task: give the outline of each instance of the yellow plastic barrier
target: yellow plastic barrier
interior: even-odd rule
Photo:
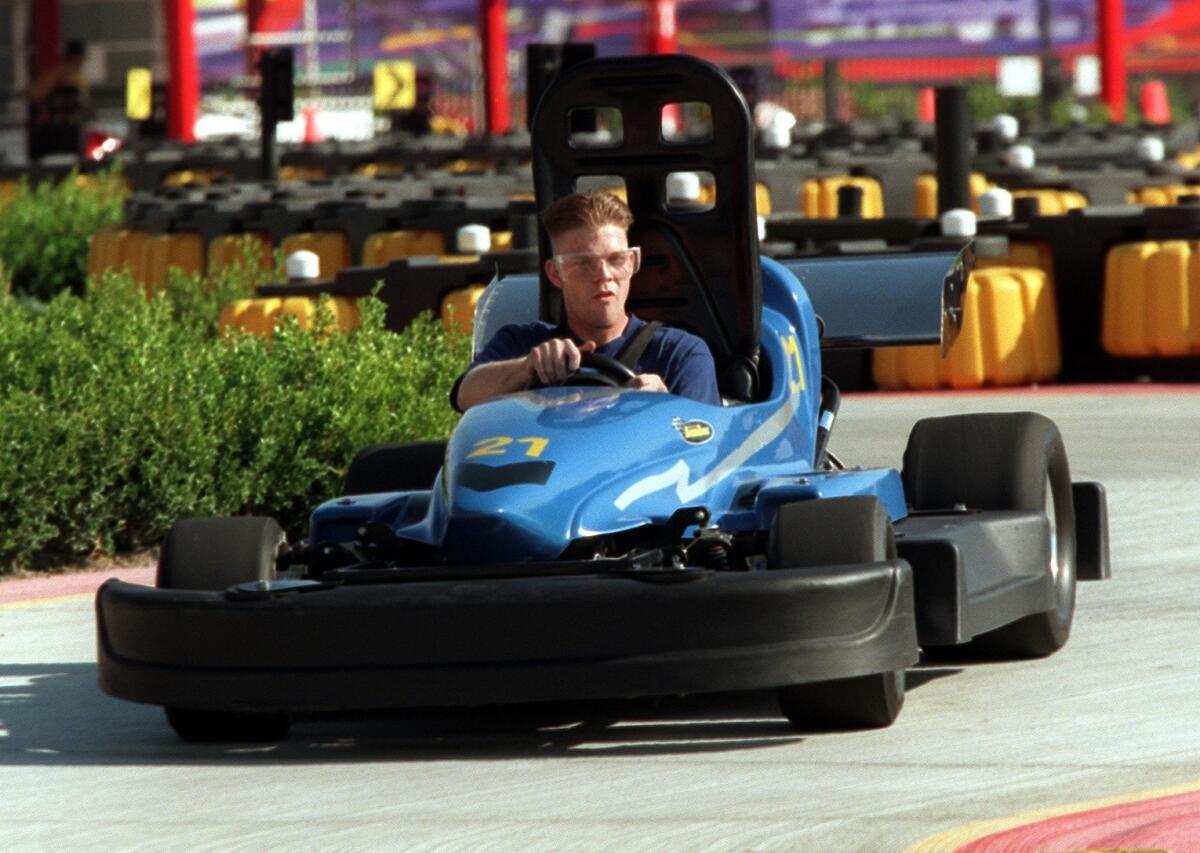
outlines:
[[[914,212],[916,217],[932,219],[937,217],[938,207],[937,197],[938,183],[936,174],[922,174],[916,178],[914,193]],[[971,173],[969,177],[969,192],[971,200],[971,207],[974,212],[979,213],[979,197],[985,192],[995,186],[981,173]]]
[[[1169,240],[1132,243],[1113,246],[1106,259],[1102,324],[1102,347],[1111,355],[1133,357],[1180,356],[1200,353],[1200,241]]]
[[[973,270],[964,295],[964,318],[961,332],[944,360],[937,345],[881,349],[874,351],[873,372],[876,384],[883,389],[909,389],[966,388],[1028,384],[1053,379],[1062,367],[1053,288],[1041,269],[1000,266]]]
[[[178,269],[185,274],[198,274],[204,272],[204,251],[200,234],[182,232],[180,233],[152,235],[145,241],[142,282],[149,296],[165,287],[170,268]]]
[[[237,300],[222,307],[218,320],[218,329],[223,334],[230,328],[240,328],[248,332],[269,338],[273,336],[275,316],[281,308],[283,302],[282,298],[274,297],[270,298],[252,298]]]
[[[317,254],[320,260],[320,279],[331,280],[336,273],[350,264],[350,252],[349,239],[345,233],[336,231],[321,231],[294,234],[286,236],[280,245],[285,258],[296,251],[309,250]]]
[[[1200,166],[1200,147],[1188,152],[1181,152],[1175,156],[1175,160],[1186,168],[1191,169],[1195,169]]]
[[[302,181],[312,179],[318,179],[326,177],[326,170],[318,166],[306,165],[281,165],[278,170],[278,179],[281,181]]]
[[[136,230],[130,230],[121,245],[118,260],[118,268],[127,269],[136,281],[143,283],[147,280],[146,264],[148,256],[147,245],[153,235],[147,232]]]
[[[394,162],[374,162],[361,165],[353,169],[353,174],[371,177],[386,175],[393,175],[404,174],[407,170],[406,164]]]
[[[1200,186],[1181,184],[1150,186],[1141,187],[1127,194],[1126,201],[1130,204],[1153,206],[1166,206],[1178,204],[1180,196],[1200,195]]]
[[[765,183],[757,181],[755,187],[756,214],[760,216],[766,216],[770,215],[772,210],[770,193],[769,189]]]
[[[1012,190],[1013,198],[1031,197],[1037,199],[1039,203],[1039,214],[1044,215],[1059,215],[1064,214],[1070,210],[1087,207],[1087,198],[1080,191],[1042,188]]]
[[[0,180],[0,206],[13,199],[19,194],[21,185],[19,180]]]
[[[217,170],[195,170],[186,169],[170,173],[164,177],[162,182],[164,186],[178,186],[197,185],[208,186],[218,179],[229,178],[229,173]]]
[[[308,330],[315,326],[320,302],[319,297],[286,297],[277,314],[279,319],[290,316],[295,317],[301,328]],[[356,299],[351,297],[334,296],[329,298],[329,307],[337,328],[344,331],[356,328],[362,323]]]
[[[89,239],[89,249],[87,267],[88,276],[99,275],[110,269],[118,269],[120,264],[121,248],[129,233],[129,230],[116,227],[105,227],[94,232]]]
[[[878,181],[874,178],[845,175],[806,180],[802,188],[801,197],[801,208],[807,218],[836,218],[838,212],[837,201],[837,190],[843,186],[857,186],[863,190],[862,218],[882,218],[883,212],[882,190]]]
[[[445,242],[441,230],[404,229],[390,232],[378,232],[370,235],[365,242],[363,250],[363,266],[383,265],[393,260],[424,255],[441,255],[445,250]]]
[[[207,271],[211,273],[229,268],[240,268],[246,263],[249,251],[249,258],[255,262],[258,269],[267,270],[271,269],[273,264],[271,245],[267,235],[258,233],[225,234],[214,238],[209,244],[207,254]]]
[[[1041,269],[1045,274],[1048,282],[1053,286],[1053,260],[1049,244],[1040,242],[1011,241],[1009,245],[1009,250],[1006,255],[995,257],[978,254],[975,261],[975,269],[998,267],[1016,267]]]
[[[444,297],[441,304],[440,314],[444,327],[448,332],[468,335],[472,334],[475,306],[486,287],[481,284],[475,284],[453,292]]]
[[[494,162],[489,160],[473,159],[457,159],[441,165],[441,170],[454,174],[464,174],[474,172],[486,172],[495,168]]]
[[[243,299],[229,303],[222,308],[218,322],[219,331],[224,334],[231,328],[237,328],[269,339],[273,337],[276,324],[287,317],[294,317],[301,328],[308,330],[315,327],[321,297],[295,296],[285,298],[275,297]],[[350,297],[332,296],[328,303],[336,327],[342,331],[357,328],[362,322],[356,299]]]

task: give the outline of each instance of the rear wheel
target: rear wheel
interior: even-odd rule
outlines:
[[[896,548],[893,529],[887,512],[877,498],[870,496],[854,496],[792,503],[781,507],[771,525],[767,545],[768,565],[772,568],[801,568],[830,565],[873,563],[896,558]],[[888,726],[895,720],[903,705],[905,688],[904,670],[895,670],[853,677],[781,687],[778,692],[781,710],[796,729],[876,728]]]
[[[958,504],[980,510],[1032,510],[1045,512],[1050,526],[1050,545],[1043,559],[1054,590],[1054,606],[975,637],[967,652],[990,657],[1043,657],[1065,645],[1073,622],[1076,588],[1076,539],[1073,495],[1067,455],[1060,433],[1053,421],[1034,412],[961,415],[921,420],[913,428],[904,457],[903,480],[912,509],[945,509]]]
[[[272,580],[276,573],[276,561],[286,542],[283,531],[274,519],[257,517],[183,519],[172,526],[161,550],[155,585],[162,589],[218,591],[240,583]],[[277,740],[287,735],[291,720],[286,713],[248,713],[193,709],[168,706],[165,710],[168,721],[180,738],[189,742],[236,742]]]

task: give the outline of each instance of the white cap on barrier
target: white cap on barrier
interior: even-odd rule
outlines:
[[[1020,169],[1032,169],[1036,162],[1036,155],[1034,149],[1028,145],[1019,144],[1012,146],[1003,153],[1004,161],[1010,166]]]
[[[1013,214],[1013,197],[1011,192],[1001,187],[993,187],[982,193],[979,198],[980,215],[987,217],[1010,218]]]
[[[666,194],[668,203],[673,202],[694,202],[699,200],[701,193],[701,184],[700,177],[695,172],[685,171],[683,172],[673,172],[668,174],[666,180]]]
[[[1160,162],[1165,159],[1165,146],[1163,140],[1157,137],[1143,137],[1136,142],[1136,153],[1140,160],[1151,162]]]
[[[783,126],[779,124],[771,124],[761,130],[761,140],[764,147],[771,149],[787,149],[791,144],[791,128]]]
[[[480,254],[491,250],[491,233],[489,228],[481,224],[468,224],[459,228],[456,233],[456,243],[457,251],[462,254]]]
[[[756,217],[757,223],[758,240],[761,242],[766,240],[766,217],[761,215]]]
[[[976,233],[976,217],[972,210],[958,208],[945,211],[940,217],[941,231],[943,236],[950,237],[973,237]]]
[[[312,281],[318,279],[320,275],[320,258],[316,253],[309,250],[299,250],[288,255],[285,262],[285,271],[289,281]]]
[[[1010,143],[1014,142],[1019,135],[1019,130],[1020,126],[1017,118],[1011,115],[1002,113],[993,117],[990,123],[990,128],[1000,136],[1005,142]]]

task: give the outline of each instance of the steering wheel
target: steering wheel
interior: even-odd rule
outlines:
[[[580,368],[565,380],[564,385],[597,385],[618,388],[625,386],[636,377],[635,372],[619,361],[607,355],[593,352],[582,355]]]

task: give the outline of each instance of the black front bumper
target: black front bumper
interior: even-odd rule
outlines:
[[[104,692],[125,699],[184,708],[244,711],[369,709],[681,694],[781,686],[905,668],[918,659],[911,569],[905,561],[858,566],[776,571],[699,573],[693,581],[662,583],[625,576],[543,577],[349,585],[260,600],[234,600],[225,593],[164,590],[110,580],[97,593],[99,681]]]

